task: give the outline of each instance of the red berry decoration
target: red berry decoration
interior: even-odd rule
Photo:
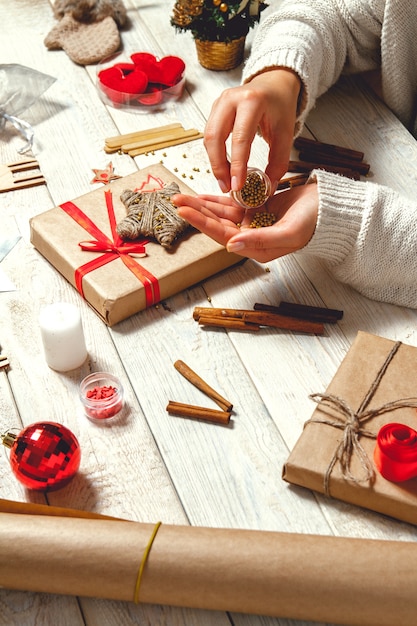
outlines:
[[[38,491],[53,491],[64,487],[73,477],[79,469],[81,454],[80,446],[76,438],[71,431],[62,425],[52,422],[39,422],[31,425],[22,430],[18,435],[9,432],[2,436],[2,443],[10,449],[10,462],[12,470],[19,481],[27,488]]]

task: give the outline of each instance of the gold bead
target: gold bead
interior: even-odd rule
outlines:
[[[215,6],[219,6],[221,4],[221,0],[213,0],[213,5]]]
[[[219,7],[219,8],[221,12],[225,13],[227,12],[229,7],[228,6],[227,4],[222,2]]]

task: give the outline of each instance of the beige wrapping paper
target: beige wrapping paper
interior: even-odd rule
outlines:
[[[359,482],[346,479],[342,474],[340,464],[336,463],[330,474],[329,493],[332,497],[376,511],[410,523],[417,524],[417,478],[398,483],[391,482],[383,478],[376,469],[374,482],[362,481],[365,472],[355,451],[352,455],[351,473]],[[319,421],[337,415],[337,411],[319,404],[306,424],[283,469],[283,477],[286,481],[324,493],[324,476],[344,435],[344,431]],[[394,341],[363,332],[359,332],[336,374],[326,390],[316,390],[342,398],[356,412],[394,345]],[[402,344],[389,364],[367,408],[374,409],[396,400],[411,398],[417,399],[417,348],[406,344]],[[398,422],[417,430],[417,409],[409,406],[390,411],[373,417],[362,424],[363,428],[376,435],[384,424]],[[372,465],[376,440],[360,434],[359,441]]]
[[[417,544],[260,531],[216,529],[166,525],[161,524],[146,561],[139,591],[139,602],[204,609],[229,611],[362,626],[415,626],[417,611]],[[38,507],[27,506],[30,514],[24,514],[24,505],[15,513],[0,513],[0,583],[4,588],[30,591],[133,601],[139,568],[155,525],[118,520],[78,517],[70,510],[67,517],[63,509],[52,510],[49,516]],[[16,510],[13,506],[1,506],[1,510]]]
[[[161,301],[211,276],[224,269],[243,261],[242,257],[228,252],[225,248],[202,233],[190,228],[167,250],[153,240],[146,245],[147,257],[136,259],[137,263],[155,278],[159,286]],[[30,219],[31,243],[75,288],[75,270],[92,260],[104,255],[100,252],[83,251],[78,244],[82,241],[91,241],[95,238],[90,234],[60,207],[55,207]],[[124,264],[119,257],[106,264],[86,274],[82,282],[85,299],[107,325],[111,326],[148,307],[144,284]],[[110,185],[102,187],[75,199],[68,199],[84,212],[102,232],[112,239],[104,195],[106,190],[111,190],[117,224],[128,212],[119,197],[125,189],[137,189],[147,182],[150,175],[166,184],[176,182],[183,193],[194,194],[192,190],[160,164],[155,164],[133,174],[113,181]],[[144,189],[155,188],[155,182],[152,178]]]

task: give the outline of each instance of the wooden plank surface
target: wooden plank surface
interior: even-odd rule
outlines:
[[[29,217],[101,186],[91,183],[94,168],[104,168],[111,159],[118,175],[126,175],[160,161],[197,192],[218,192],[201,140],[134,158],[121,154],[108,155],[103,151],[105,137],[175,122],[202,130],[215,96],[228,86],[239,84],[241,68],[228,72],[211,72],[199,66],[191,36],[176,34],[169,22],[170,8],[164,2],[146,3],[125,0],[131,26],[121,33],[126,52],[148,50],[159,56],[176,53],[187,62],[187,85],[183,99],[166,111],[149,114],[128,113],[102,104],[95,86],[96,66],[76,66],[63,51],[48,51],[42,41],[54,23],[50,2],[23,0],[0,5],[2,63],[18,63],[53,75],[57,80],[22,117],[34,126],[34,154],[48,185],[0,194],[1,238],[21,235],[21,239],[0,265],[16,286],[16,291],[0,293],[0,345],[12,362],[9,371],[0,371],[0,400],[2,428],[18,428],[46,418],[65,424],[75,433],[83,448],[80,472],[65,489],[44,496],[25,490],[10,473],[6,451],[0,464],[1,497],[88,510],[139,521],[284,531],[415,541],[416,528],[288,485],[281,480],[281,468],[314,408],[307,394],[324,391],[359,329],[417,345],[416,312],[370,301],[337,282],[317,263],[306,263],[296,256],[263,265],[250,261],[224,272],[108,329],[73,289],[29,244]],[[345,79],[321,99],[309,118],[305,134],[364,151],[371,166],[371,179],[407,191],[402,181],[416,180],[417,144],[361,81]],[[133,604],[84,598],[78,599],[1,590],[1,624],[16,625],[132,626],[139,623],[167,625],[307,626],[307,622],[293,620]],[[252,308],[255,301],[276,304],[285,300],[345,310],[343,319],[319,337],[267,328],[256,334],[201,329],[191,317],[194,306]],[[80,308],[90,358],[82,368],[66,374],[50,371],[43,357],[38,321],[41,306],[59,299],[75,303]],[[121,419],[108,424],[93,424],[82,415],[78,398],[78,384],[90,371],[107,370],[121,378],[128,402]],[[230,427],[223,427],[169,416],[165,410],[168,399],[216,407],[174,370],[174,361],[182,359],[235,405]],[[0,155],[3,163],[17,160],[22,138],[8,123],[1,133]],[[266,162],[266,147],[258,137],[252,152],[252,164],[262,167]]]

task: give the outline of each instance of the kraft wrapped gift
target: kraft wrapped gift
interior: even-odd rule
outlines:
[[[33,217],[30,222],[31,242],[40,253],[77,289],[106,324],[111,326],[132,315],[243,260],[237,255],[228,253],[225,248],[190,226],[168,250],[152,240],[145,244],[146,256],[136,259],[130,255],[105,251],[82,250],[78,243],[85,241],[95,241],[95,236],[78,223],[80,216],[76,219],[63,210],[62,205]],[[109,185],[86,194],[64,205],[73,204],[106,236],[113,242],[105,195],[110,191],[116,224],[126,216],[126,208],[119,197],[125,189],[149,189],[176,181],[182,193],[195,193],[160,164],[156,164],[131,175],[115,180]]]
[[[374,463],[375,438],[382,425],[400,423],[417,431],[417,348],[409,345],[376,336],[360,331],[325,393],[318,392],[314,399],[318,404],[283,468],[284,480],[330,496],[413,524],[417,524],[417,477],[401,482],[392,482],[382,477]]]

